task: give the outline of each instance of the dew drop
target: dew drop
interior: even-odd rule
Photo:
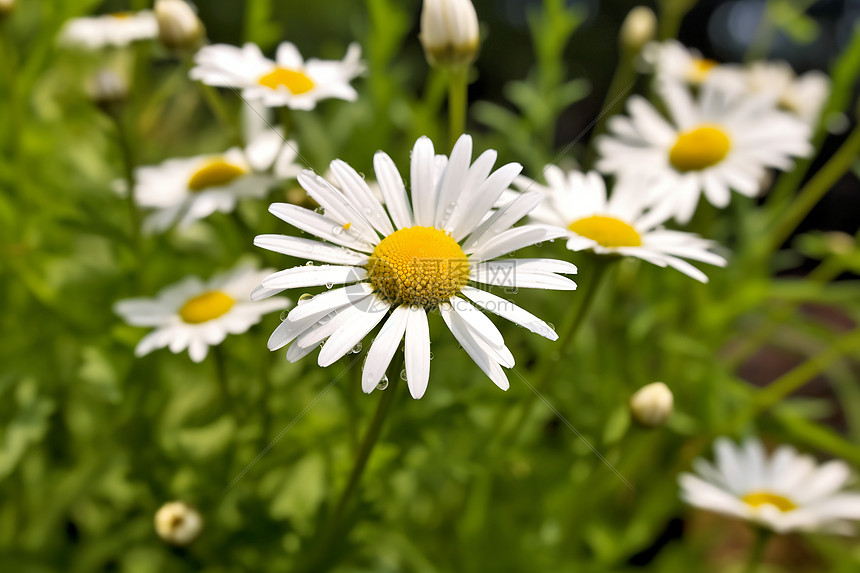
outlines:
[[[363,343],[359,342],[351,349],[351,353],[356,354],[360,353],[362,350],[362,344]]]
[[[389,382],[387,375],[383,375],[382,379],[379,382],[376,387],[377,390],[384,390],[388,388]]]
[[[554,331],[556,330],[555,325],[552,323],[547,323],[550,328]]]
[[[332,233],[335,235],[339,235],[343,233],[344,231],[343,227],[341,226],[336,226],[332,228]]]
[[[325,285],[327,289],[331,289],[333,287],[333,283],[326,283],[326,285]]]
[[[314,209],[314,212],[318,214],[323,215],[325,214],[325,209],[322,207],[318,207]]]
[[[538,242],[534,244],[536,245],[535,246],[539,248],[542,247],[543,243],[542,242]]]
[[[407,373],[405,369],[403,369],[402,371],[401,369],[400,376],[401,380],[406,381],[407,381]]]
[[[365,180],[366,178],[365,174],[363,172],[359,172],[359,176],[360,176],[362,180]]]
[[[285,321],[288,315],[288,311],[285,310],[281,312],[279,317],[280,319],[280,321]]]
[[[434,358],[435,357],[433,352],[430,352],[429,357],[430,360],[432,361]]]
[[[303,293],[298,299],[297,304],[300,305],[310,301],[315,296],[309,293]]]
[[[312,266],[314,265],[313,261],[307,261],[305,264],[305,266]]]

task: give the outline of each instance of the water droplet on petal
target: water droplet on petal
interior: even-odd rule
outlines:
[[[314,209],[314,212],[318,214],[323,215],[325,214],[325,209],[322,207],[318,207]]]
[[[405,369],[403,369],[402,371],[401,369],[400,376],[401,380],[406,381],[407,381],[407,373]]]
[[[556,330],[555,325],[552,323],[547,323],[550,328],[554,331]]]
[[[383,375],[382,379],[379,382],[376,387],[377,390],[384,390],[388,387],[389,383],[389,379],[388,379],[387,375]]]
[[[310,301],[315,296],[309,293],[303,293],[298,299],[297,304],[300,305]]]
[[[304,264],[307,266],[312,266],[314,265],[313,261],[308,261]]]
[[[362,344],[363,343],[359,342],[351,349],[351,353],[356,354],[360,353],[362,350]]]
[[[434,358],[435,357],[433,352],[430,352],[429,357],[430,360],[432,361]]]
[[[333,287],[333,283],[329,283],[331,282],[327,283],[325,284],[327,285],[325,285],[327,289],[331,289]]]
[[[343,233],[345,229],[341,226],[334,226],[332,229],[332,233],[335,235],[339,235]]]
[[[279,317],[280,319],[280,321],[285,321],[288,315],[288,311],[285,310],[281,312]]]
[[[366,178],[365,174],[363,172],[359,172],[359,175],[363,181]]]

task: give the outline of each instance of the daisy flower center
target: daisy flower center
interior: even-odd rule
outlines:
[[[467,284],[469,276],[469,262],[463,250],[455,240],[444,232],[431,227],[417,226],[398,230],[382,240],[375,248],[366,267],[370,281],[383,298],[392,303],[400,303],[432,308],[449,299],[456,294]]]
[[[280,67],[276,67],[270,72],[259,78],[258,83],[273,90],[277,90],[280,86],[284,86],[294,95],[301,95],[313,90],[315,83],[306,74],[300,71]]]
[[[575,221],[569,224],[568,229],[580,236],[590,239],[607,248],[628,247],[637,247],[642,245],[641,237],[634,227],[622,220],[615,217],[603,215],[593,215]]]
[[[183,321],[190,324],[199,324],[213,320],[225,314],[232,308],[235,303],[235,299],[220,291],[209,291],[196,296],[188,300],[178,312]]]
[[[128,11],[124,12],[118,12],[109,14],[110,17],[121,20],[130,19],[135,15],[134,12]]]
[[[198,192],[211,187],[216,187],[226,185],[242,175],[246,174],[246,170],[239,166],[228,162],[221,158],[217,158],[206,163],[192,174],[188,182],[188,187],[191,191]]]
[[[684,172],[701,170],[720,163],[726,156],[730,150],[731,144],[729,137],[718,125],[701,125],[693,129],[680,133],[669,153],[669,162],[677,171]]]
[[[771,505],[783,512],[793,511],[797,506],[790,500],[784,496],[765,491],[754,491],[742,497],[742,501],[756,509],[764,505]]]
[[[700,83],[704,82],[712,70],[719,65],[715,60],[704,58],[695,58],[689,68],[687,74],[688,81],[692,83]]]

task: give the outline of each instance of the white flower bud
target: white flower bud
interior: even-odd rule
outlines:
[[[476,60],[480,41],[477,15],[471,0],[424,0],[422,13],[420,38],[428,61],[432,66],[457,67],[467,66]]]
[[[620,40],[623,47],[635,52],[639,52],[645,44],[654,39],[657,28],[657,20],[653,11],[649,8],[645,6],[635,6],[628,14],[621,27],[620,34]]]
[[[661,426],[667,421],[673,410],[673,394],[666,384],[662,382],[654,382],[643,387],[633,394],[630,399],[629,406],[634,420],[641,425],[650,428]]]
[[[8,14],[15,8],[16,0],[0,0],[0,17],[4,17]]]
[[[112,106],[121,103],[127,99],[129,88],[127,79],[120,73],[110,68],[106,67],[101,69],[91,78],[89,86],[89,95],[93,102],[103,108]]]
[[[203,528],[203,520],[199,512],[184,502],[175,501],[164,504],[156,513],[154,518],[155,530],[160,538],[171,545],[182,546],[189,544],[197,538]]]
[[[184,0],[156,0],[154,10],[159,28],[159,40],[168,48],[174,50],[191,50],[197,47],[203,38],[205,29],[202,23],[192,7]]]

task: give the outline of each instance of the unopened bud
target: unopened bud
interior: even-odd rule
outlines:
[[[461,67],[470,65],[476,59],[480,42],[477,14],[471,0],[424,0],[421,21],[420,39],[429,63],[433,66],[452,67]]]
[[[156,513],[154,519],[155,530],[160,538],[171,545],[182,546],[187,545],[197,538],[203,528],[203,520],[199,512],[184,502],[175,501],[164,504]]]
[[[657,20],[653,11],[649,8],[645,6],[636,6],[630,11],[622,24],[619,37],[622,46],[627,49],[638,53],[644,45],[655,38],[657,26]]]
[[[156,0],[154,10],[159,29],[159,38],[163,45],[172,50],[193,50],[198,47],[204,35],[205,29],[201,21],[190,4],[184,0]]]
[[[125,77],[116,71],[110,68],[101,68],[91,79],[89,86],[89,93],[90,97],[95,104],[104,109],[108,109],[124,102],[127,98],[129,89],[128,82]]]
[[[662,426],[667,421],[673,410],[673,394],[666,384],[662,382],[654,382],[641,388],[631,396],[629,404],[632,416],[636,422],[643,426],[651,428]]]

